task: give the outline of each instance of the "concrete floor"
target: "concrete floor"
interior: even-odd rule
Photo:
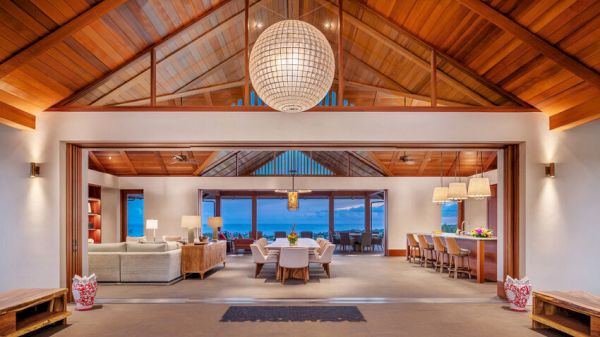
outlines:
[[[442,274],[407,263],[404,258],[396,257],[385,258],[374,256],[335,256],[332,267],[333,278],[329,279],[315,266],[311,272],[311,280],[306,286],[299,281],[283,286],[273,280],[273,268],[264,269],[261,278],[254,279],[254,267],[249,256],[229,256],[226,268],[215,271],[204,280],[189,279],[170,286],[101,285],[98,294],[99,305],[90,312],[74,312],[67,325],[44,329],[36,336],[128,336],[209,336],[213,337],[246,336],[312,336],[462,336],[563,336],[550,331],[531,331],[528,314],[509,311],[506,304],[495,297],[496,287],[495,283],[477,284],[473,281],[449,279],[447,274]],[[319,305],[340,304],[357,305],[367,322],[255,322],[243,323],[219,322],[222,316],[231,303],[248,303],[252,305]]]

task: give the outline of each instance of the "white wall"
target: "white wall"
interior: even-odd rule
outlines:
[[[317,190],[388,190],[388,245],[389,249],[405,249],[406,232],[429,232],[439,229],[441,215],[439,206],[432,204],[431,200],[433,188],[439,184],[439,178],[357,178],[337,178],[297,177],[296,187]],[[145,217],[159,220],[158,238],[164,235],[185,235],[179,226],[181,215],[198,214],[198,190],[271,190],[289,188],[289,178],[265,177],[200,178],[187,177],[119,177],[120,188],[131,189],[144,189],[145,209]],[[152,231],[147,231],[146,235],[152,236]]]
[[[156,112],[47,112],[38,116],[37,131],[20,131],[0,125],[0,222],[0,290],[18,287],[59,287],[62,280],[64,213],[64,156],[60,143],[73,141],[116,142],[266,142],[277,141],[289,143],[302,142],[523,142],[521,154],[522,166],[521,175],[522,271],[530,277],[537,288],[552,289],[578,289],[600,293],[600,270],[592,267],[600,251],[597,239],[599,233],[600,153],[600,122],[593,122],[566,132],[548,132],[548,118],[540,113],[386,113],[366,112],[336,113],[316,112],[292,114],[241,112],[232,113]],[[27,177],[28,161],[42,162],[42,177],[33,180]],[[557,161],[557,178],[544,178],[543,163]]]
[[[101,195],[102,215],[102,228],[101,237],[103,243],[120,242],[120,192],[118,189],[102,187]]]

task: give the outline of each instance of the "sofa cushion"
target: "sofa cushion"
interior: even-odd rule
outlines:
[[[122,243],[109,243],[89,244],[88,247],[88,252],[125,252],[126,250],[126,244],[121,242]]]
[[[166,252],[167,250],[167,244],[165,243],[134,243],[128,242],[127,245],[127,252]]]
[[[166,243],[167,247],[167,251],[175,250],[180,248],[181,244],[179,242],[173,241],[167,241]]]

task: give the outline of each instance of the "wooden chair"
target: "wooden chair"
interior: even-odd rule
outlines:
[[[418,236],[419,246],[421,250],[421,256],[420,265],[428,268],[428,264],[431,264],[431,266],[435,266],[434,248],[432,244],[430,244],[424,235],[419,234]]]
[[[282,284],[284,284],[286,280],[289,276],[290,271],[299,269],[302,270],[302,277],[305,284],[308,280],[308,275],[309,257],[308,248],[304,247],[283,247],[280,252],[279,265],[280,275]]]
[[[421,257],[419,244],[412,233],[408,233],[407,236],[407,260],[412,263],[416,262],[420,262]]]
[[[446,244],[450,257],[448,270],[450,277],[454,271],[454,278],[456,279],[459,273],[467,274],[470,280],[471,276],[471,271],[469,259],[470,250],[460,248],[455,238],[448,237],[446,240]],[[460,266],[458,264],[460,258]],[[466,268],[465,265],[465,258],[466,260]]]
[[[436,261],[434,267],[435,271],[439,266],[440,274],[444,268],[448,269],[449,265],[449,259],[448,252],[445,245],[440,236],[433,236],[434,249],[436,256]]]
[[[285,231],[275,231],[274,236],[275,234],[275,238],[287,238],[287,235]]]
[[[367,250],[373,251],[372,237],[372,233],[370,232],[365,232],[361,234],[360,243],[361,252],[365,252],[365,248],[367,248]]]
[[[303,238],[308,238],[312,239],[313,237],[313,232],[311,231],[303,231],[300,233],[300,237]]]
[[[341,246],[343,250],[346,251],[346,247],[350,247],[350,250],[352,250],[352,246],[353,246],[350,235],[348,232],[340,232],[340,248]]]

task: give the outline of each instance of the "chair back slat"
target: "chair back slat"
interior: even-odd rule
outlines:
[[[448,251],[449,254],[454,255],[460,255],[460,247],[456,239],[451,237],[446,237],[446,244]]]
[[[421,248],[425,249],[429,249],[430,248],[430,244],[429,243],[426,239],[424,235],[420,234],[416,237],[418,237],[419,244]]]

